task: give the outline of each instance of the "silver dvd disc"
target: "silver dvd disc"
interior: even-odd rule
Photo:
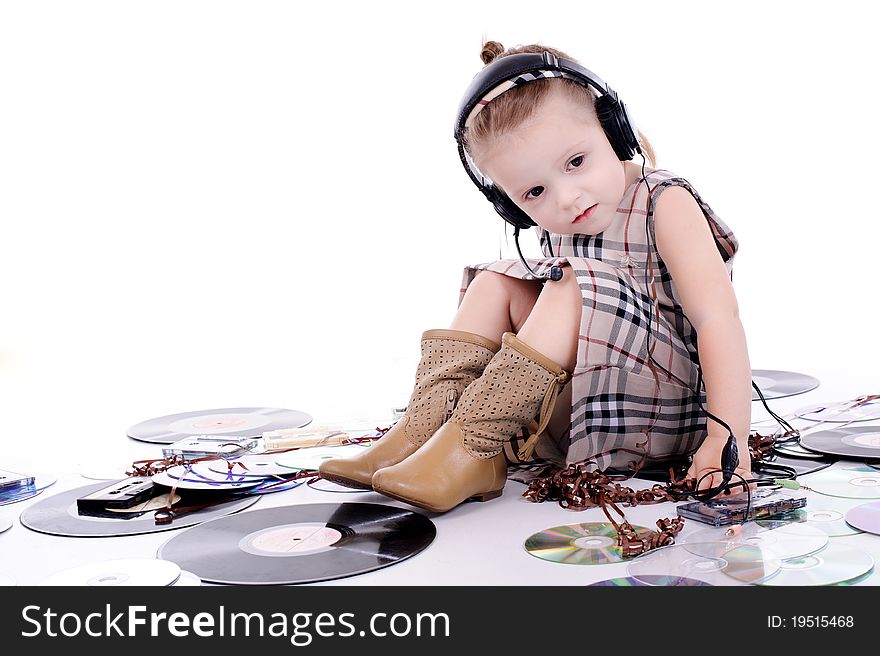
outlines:
[[[170,444],[182,439],[198,435],[260,438],[263,432],[307,426],[313,418],[304,412],[280,408],[246,407],[244,408],[227,408],[203,410],[164,416],[138,423],[128,429],[127,433],[128,437],[140,441],[163,444]]]
[[[837,537],[857,534],[863,531],[850,526],[845,519],[846,514],[852,507],[851,502],[819,494],[814,494],[809,497],[807,506],[792,511],[776,517],[756,520],[757,525],[767,528],[777,528],[785,525],[799,523],[818,529],[830,537]]]
[[[826,470],[810,475],[804,482],[807,487],[820,494],[855,499],[880,499],[880,471],[869,467],[855,467],[842,469]]]
[[[589,586],[630,587],[647,586],[710,586],[711,584],[698,580],[675,576],[644,575],[639,579],[628,577],[622,577],[604,580],[589,584]]]
[[[356,444],[325,447],[312,447],[299,449],[277,455],[274,461],[279,465],[285,467],[289,470],[317,470],[321,463],[327,460],[337,458],[345,458],[363,452],[363,447]]]
[[[820,385],[819,380],[811,376],[794,372],[774,370],[752,369],[752,379],[761,391],[765,399],[780,398],[800,394],[814,389]],[[758,400],[761,398],[753,388],[752,393],[752,400]]]
[[[712,528],[700,530],[688,535],[683,544],[694,544],[692,551],[699,553],[700,544],[707,543],[711,544],[710,551],[704,555],[713,556],[717,550],[714,543],[721,542],[728,544],[731,549],[740,545],[749,545],[758,547],[765,553],[779,560],[810,554],[820,550],[828,544],[829,536],[817,528],[799,523],[788,523],[767,527],[751,522],[741,526]]]
[[[863,551],[836,543],[830,543],[825,549],[809,555],[782,561],[778,573],[767,579],[755,583],[765,586],[810,586],[831,585],[844,582],[863,575],[872,569],[874,564],[873,558]]]
[[[773,576],[780,568],[780,560],[758,547],[750,545],[731,545],[726,542],[690,543],[672,545],[649,551],[630,561],[627,567],[628,575],[641,581],[650,576],[679,577],[701,581],[718,586],[739,586],[753,584]]]
[[[206,461],[207,467],[213,472],[221,474],[231,473],[242,478],[263,478],[280,475],[288,475],[292,473],[290,468],[279,465],[275,462],[276,455],[271,453],[263,454],[250,454],[226,460],[221,459]]]
[[[85,564],[56,573],[43,579],[37,585],[44,586],[169,586],[179,578],[181,571],[178,565],[170,561],[146,558],[132,558],[105,561]]]
[[[876,534],[880,534],[880,502],[872,502],[860,505],[850,509],[845,516],[845,522],[861,531]]]
[[[11,516],[4,515],[0,515],[0,534],[10,529],[13,524],[13,520]]]
[[[618,545],[618,534],[613,524],[605,522],[591,522],[552,527],[529,536],[524,543],[525,550],[535,557],[552,562],[575,565],[595,565],[622,562],[625,558],[621,549]],[[634,525],[637,536],[644,537],[650,534],[651,530],[645,527]]]
[[[176,581],[172,585],[175,587],[202,586],[201,579],[194,574],[185,570],[181,570],[180,575]]]
[[[857,459],[880,459],[880,426],[847,426],[839,428],[812,432],[801,436],[800,441],[802,446],[815,452]]]
[[[838,423],[853,423],[880,419],[880,399],[857,404],[853,400],[841,401],[816,404],[800,408],[793,413],[797,416],[808,421]]]
[[[203,476],[193,471],[191,467],[183,465],[179,465],[151,476],[152,481],[159,485],[189,490],[202,490],[225,491],[245,489],[259,485],[263,479],[245,478],[238,476],[233,476],[224,480],[222,476],[209,471],[210,477]]]

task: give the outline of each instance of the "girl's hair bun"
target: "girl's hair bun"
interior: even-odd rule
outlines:
[[[503,53],[505,49],[503,45],[496,41],[487,41],[482,47],[480,54],[481,59],[486,66]]]

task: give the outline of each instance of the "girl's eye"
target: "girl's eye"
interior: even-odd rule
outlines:
[[[534,188],[527,192],[526,198],[537,198],[543,191],[543,187],[539,186]]]
[[[581,166],[583,163],[584,157],[583,155],[579,155],[571,160],[570,164],[576,168]]]

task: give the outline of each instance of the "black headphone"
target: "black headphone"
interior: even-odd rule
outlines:
[[[511,87],[541,78],[561,77],[573,80],[600,93],[595,103],[598,120],[618,158],[622,161],[631,160],[638,153],[643,153],[637,137],[637,131],[624,104],[619,99],[616,93],[598,76],[571,60],[558,58],[550,52],[539,53],[520,53],[498,58],[483,69],[475,76],[464,95],[458,109],[454,135],[458,145],[459,156],[470,178],[491,203],[504,220],[518,230],[532,228],[537,224],[502,191],[482,176],[465,151],[463,139],[467,123],[476,110]]]

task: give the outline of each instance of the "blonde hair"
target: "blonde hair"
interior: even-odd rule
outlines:
[[[469,128],[465,130],[462,139],[464,146],[473,159],[476,151],[522,125],[536,111],[555,89],[563,91],[575,103],[584,107],[596,118],[595,105],[596,96],[590,88],[566,78],[545,78],[535,80],[527,84],[517,86],[491,100],[477,115]],[[488,41],[483,44],[480,56],[486,66],[498,58],[514,54],[550,52],[557,57],[577,61],[558,49],[538,44],[512,47],[507,49],[497,41]],[[644,154],[653,167],[656,161],[653,146],[639,130],[638,137]]]

